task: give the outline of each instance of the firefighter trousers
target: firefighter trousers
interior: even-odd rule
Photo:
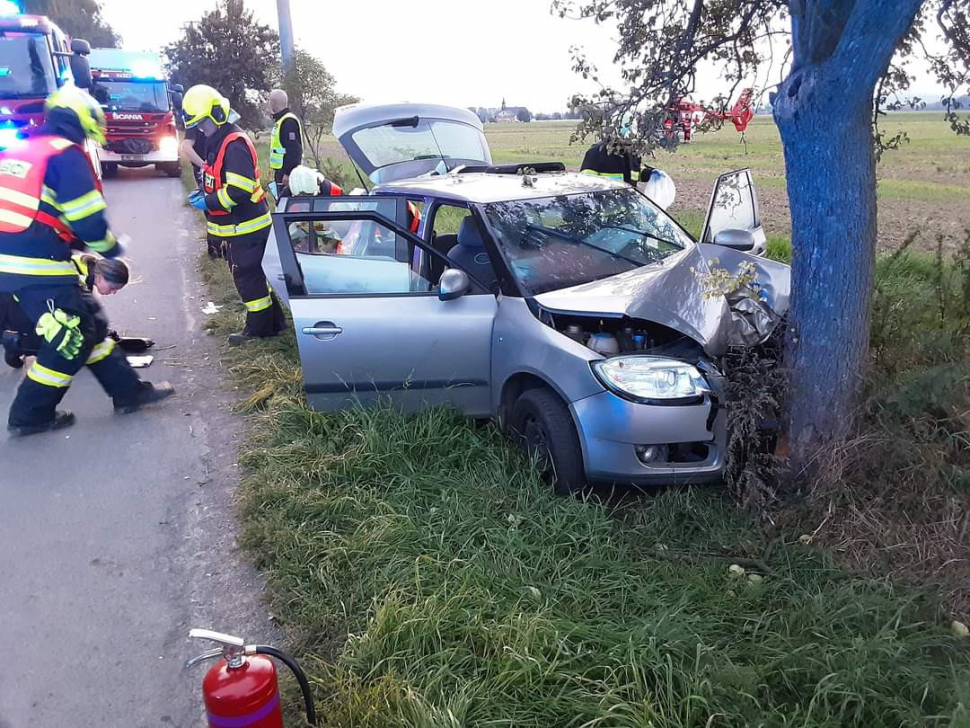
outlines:
[[[16,293],[21,309],[33,327],[51,307],[79,317],[81,321],[79,328],[84,338],[84,343],[78,355],[72,359],[66,359],[44,340],[21,385],[10,409],[8,421],[10,426],[20,427],[46,424],[54,419],[57,407],[70,387],[74,377],[84,366],[88,366],[106,393],[113,399],[116,406],[122,406],[134,401],[143,384],[113,340],[107,337],[106,320],[93,297],[75,284],[50,286],[44,285],[32,286],[20,290]]]
[[[247,310],[244,332],[257,337],[267,337],[276,335],[285,329],[286,324],[283,310],[269,286],[262,268],[262,261],[270,230],[267,228],[254,233],[226,238],[226,258],[231,271],[236,289]]]

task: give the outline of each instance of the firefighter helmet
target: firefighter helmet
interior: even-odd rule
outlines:
[[[103,146],[106,142],[105,134],[107,127],[106,117],[102,108],[94,98],[85,91],[74,86],[68,85],[57,90],[48,97],[45,103],[45,112],[49,115],[55,111],[69,112],[76,116],[79,124],[85,135]]]
[[[183,96],[183,112],[186,128],[191,130],[207,118],[212,120],[216,125],[221,126],[229,121],[230,111],[230,102],[213,87],[201,83],[192,87]]]

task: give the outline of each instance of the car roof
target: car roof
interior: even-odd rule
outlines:
[[[397,181],[376,186],[372,193],[410,194],[459,202],[484,203],[544,198],[557,195],[579,194],[628,187],[625,183],[584,174],[563,172],[529,175],[532,184],[526,184],[522,175],[472,172],[430,176]]]

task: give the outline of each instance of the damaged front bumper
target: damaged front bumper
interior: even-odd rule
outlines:
[[[722,478],[727,458],[727,416],[722,403],[723,381],[712,382],[713,392],[695,404],[646,404],[629,401],[609,391],[605,391],[572,403],[571,408],[582,446],[587,476],[591,481],[642,485],[719,482]]]

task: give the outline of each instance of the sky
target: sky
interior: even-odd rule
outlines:
[[[370,103],[425,102],[465,107],[499,107],[504,99],[509,106],[528,106],[534,113],[565,111],[573,93],[596,90],[572,71],[570,46],[580,45],[609,81],[617,81],[610,65],[617,46],[612,30],[589,21],[564,20],[550,14],[549,0],[290,0],[296,44],[320,59],[337,80],[338,89]],[[101,0],[103,15],[123,37],[124,48],[156,51],[179,36],[182,26],[215,7],[217,0]],[[713,74],[701,72],[695,99],[710,99],[729,88]],[[245,0],[260,21],[277,28],[277,0]],[[917,89],[927,99],[937,92],[930,85]],[[765,80],[749,79],[749,85],[761,87]]]
[[[570,45],[581,45],[606,68],[616,48],[609,31],[590,21],[563,20],[550,14],[550,0],[321,0],[290,0],[297,45],[318,57],[336,78],[338,89],[372,103],[404,101],[442,103],[455,106],[498,107],[504,98],[509,106],[527,106],[534,112],[565,111],[571,94],[589,88],[571,69]],[[177,37],[183,23],[197,19],[217,3],[213,0],[102,0],[102,14],[123,37],[124,46],[133,50],[156,50]],[[276,0],[246,0],[261,22],[277,27]]]

